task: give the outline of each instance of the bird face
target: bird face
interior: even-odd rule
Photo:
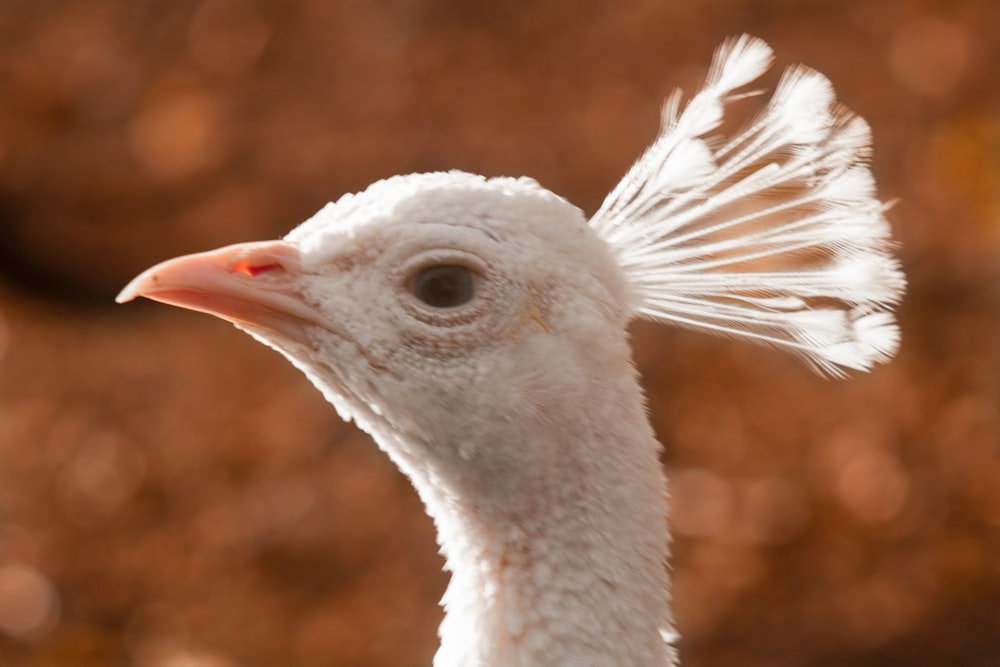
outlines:
[[[492,179],[452,172],[392,178],[327,206],[280,241],[244,244],[167,261],[138,276],[120,295],[121,302],[139,295],[225,318],[282,353],[307,374],[346,419],[354,418],[365,430],[407,435],[409,441],[453,449],[452,456],[469,456],[469,442],[489,449],[492,431],[510,433],[511,415],[543,415],[552,401],[565,401],[589,381],[577,377],[610,341],[622,339],[629,315],[626,282],[607,245],[590,230],[578,209],[527,179]]]

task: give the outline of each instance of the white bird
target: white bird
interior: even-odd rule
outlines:
[[[166,261],[135,278],[117,298],[123,302],[141,296],[222,317],[283,354],[317,386],[343,417],[365,429],[411,480],[433,518],[451,578],[434,666],[675,665],[676,657],[669,593],[666,481],[629,348],[625,326],[637,315],[789,349],[825,375],[865,370],[894,356],[900,336],[891,310],[905,287],[867,163],[870,137],[865,121],[836,104],[828,79],[805,67],[790,68],[753,121],[729,138],[715,137],[728,103],[757,93],[745,89],[769,67],[773,53],[763,41],[743,35],[719,47],[704,88],[681,109],[679,92],[665,104],[662,132],[588,222],[578,208],[526,178],[486,178],[457,171],[392,177],[326,206],[280,241],[242,244]]]

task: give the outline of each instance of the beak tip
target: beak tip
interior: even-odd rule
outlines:
[[[134,278],[115,296],[115,303],[122,304],[132,301],[139,297],[144,295],[143,287],[148,281],[151,270],[147,270]]]
[[[136,293],[132,288],[131,284],[129,284],[118,293],[115,298],[115,302],[119,304],[126,303],[132,301],[136,297]]]

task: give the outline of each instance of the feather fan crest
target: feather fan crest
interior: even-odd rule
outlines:
[[[739,92],[769,68],[773,53],[763,41],[745,35],[728,41],[717,51],[704,88],[681,111],[679,90],[669,98],[664,108],[661,133],[604,201],[589,223],[613,248],[636,293],[638,314],[723,335],[749,339],[793,351],[821,373],[840,376],[848,369],[865,370],[894,356],[900,335],[890,308],[901,298],[906,282],[891,250],[890,230],[867,163],[870,153],[870,130],[864,120],[836,103],[832,86],[822,74],[801,66],[788,69],[758,116],[733,137],[721,139],[710,135],[723,124],[726,103],[758,92]]]

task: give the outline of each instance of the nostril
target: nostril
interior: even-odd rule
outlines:
[[[275,262],[260,264],[255,263],[246,258],[235,263],[232,268],[233,272],[241,273],[250,277],[255,277],[263,273],[275,270],[279,270],[284,268],[280,263]]]

